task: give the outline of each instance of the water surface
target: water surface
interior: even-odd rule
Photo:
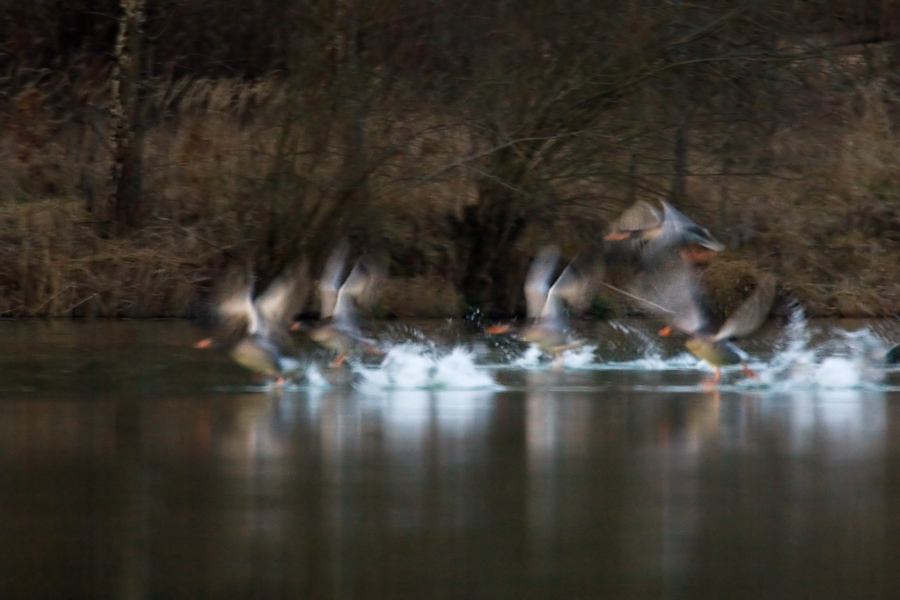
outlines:
[[[488,338],[468,322],[392,323],[380,327],[380,339],[391,348],[385,363],[356,364],[352,381],[326,369],[327,357],[309,348],[307,376],[280,394],[220,356],[189,347],[203,332],[184,322],[0,322],[0,598],[801,598],[896,597],[900,585],[900,372],[879,366],[877,354],[900,335],[896,322],[804,322],[774,323],[746,344],[759,380],[730,369],[717,392],[700,385],[712,371],[685,353],[678,340],[659,340],[650,323],[580,324],[589,345],[566,356],[566,370],[555,373],[538,353],[513,340]]]

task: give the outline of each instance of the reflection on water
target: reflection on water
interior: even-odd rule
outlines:
[[[891,371],[874,387],[869,378],[832,387],[791,375],[754,387],[731,386],[709,393],[695,385],[705,374],[686,365],[678,347],[657,346],[653,352],[666,368],[642,367],[624,340],[597,337],[595,353],[630,363],[617,370],[599,360],[556,373],[540,360],[527,368],[509,365],[522,356],[504,346],[505,364],[489,352],[433,352],[421,358],[410,347],[397,351],[385,371],[369,365],[355,385],[308,385],[279,394],[260,391],[228,360],[190,350],[196,332],[183,323],[7,323],[0,408],[0,598],[40,597],[379,598],[415,597],[542,598],[891,597],[899,588],[895,568],[900,560],[900,416]],[[857,358],[817,330],[798,349],[785,340],[774,355],[755,348],[761,362],[774,365],[790,350],[818,369],[831,357],[851,366]],[[646,335],[635,344],[644,349],[653,339]]]

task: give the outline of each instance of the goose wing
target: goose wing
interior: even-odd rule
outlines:
[[[757,281],[757,286],[753,293],[741,304],[723,324],[715,336],[716,341],[748,335],[760,327],[768,315],[774,300],[776,288],[776,282],[774,277],[767,273],[762,273]]]
[[[684,263],[677,255],[673,255],[668,260],[641,274],[629,289],[631,296],[646,310],[687,334],[692,335],[701,331],[707,326],[707,320],[700,303],[700,294],[699,275],[692,266]]]
[[[333,250],[326,263],[318,287],[320,299],[320,317],[324,319],[333,316],[335,312],[338,295],[346,264],[349,251],[349,247],[346,241],[341,241]]]
[[[533,319],[540,318],[547,302],[551,279],[560,255],[558,248],[554,246],[547,246],[540,250],[532,261],[527,274],[524,289],[526,301],[527,316]]]
[[[301,312],[306,303],[309,293],[308,262],[304,259],[290,265],[255,299],[254,304],[263,321],[272,324],[285,327],[289,326],[294,316]]]
[[[718,252],[724,250],[724,245],[713,237],[709,230],[699,225],[667,202],[663,201],[664,215],[664,223],[661,235],[661,242],[665,242],[669,247],[676,245],[681,246],[691,244],[695,244],[713,251]]]
[[[645,201],[638,201],[626,210],[615,220],[609,226],[604,239],[611,241],[628,240],[640,233],[660,227],[663,223],[663,216],[660,211]]]
[[[333,314],[335,320],[347,324],[353,324],[357,318],[359,310],[368,310],[375,302],[383,289],[387,274],[387,266],[382,257],[371,253],[367,253],[357,261],[344,283],[340,287],[338,291]]]
[[[699,225],[667,202],[663,201],[663,220],[661,226],[647,243],[641,258],[644,265],[651,265],[659,261],[666,260],[671,255],[691,247],[700,247],[711,253],[720,251],[724,249],[724,245],[717,241],[707,229]]]
[[[232,335],[252,335],[258,332],[261,326],[261,320],[252,299],[252,291],[254,283],[254,278],[248,265],[233,260],[226,267],[225,271],[215,285],[212,300],[214,304],[214,310],[216,325],[219,337],[228,337]]]
[[[591,259],[585,254],[579,254],[569,263],[548,291],[545,305],[541,317],[546,318],[562,318],[563,303],[567,305],[572,311],[581,312],[588,306],[592,299],[598,283],[602,277]]]
[[[662,213],[650,204],[644,201],[639,201],[627,209],[614,221],[610,225],[604,237],[604,260],[612,272],[613,279],[618,279],[616,274],[626,277],[631,275],[630,270],[636,268],[640,265],[644,249],[649,239],[662,227],[663,221]]]

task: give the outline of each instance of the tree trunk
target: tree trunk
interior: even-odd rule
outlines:
[[[721,172],[720,185],[719,229],[721,236],[725,236],[729,230],[730,226],[729,219],[729,211],[731,200],[728,182],[731,168],[733,162],[731,158],[727,157],[723,159],[723,164]],[[732,244],[737,247],[738,243],[738,239],[732,239]]]
[[[687,156],[688,151],[687,140],[686,126],[682,125],[677,132],[674,153],[674,173],[670,195],[671,201],[677,206],[681,204],[686,198]]]
[[[104,214],[100,216],[101,234],[114,235],[140,226],[143,213],[141,187],[141,172],[140,125],[138,121],[138,109],[141,40],[145,15],[145,0],[121,0],[122,15],[115,50],[115,58],[110,87],[110,117],[112,161],[110,176],[110,189]]]
[[[630,160],[628,175],[628,181],[627,196],[628,204],[631,205],[637,201],[637,169],[636,158],[633,153]]]
[[[462,269],[456,276],[456,285],[470,307],[491,315],[515,313],[522,295],[522,282],[517,280],[520,265],[514,259],[511,250],[524,229],[526,219],[518,207],[522,202],[512,190],[486,182],[479,185],[479,203],[465,206],[460,217],[453,217],[453,227],[455,231],[457,263]]]

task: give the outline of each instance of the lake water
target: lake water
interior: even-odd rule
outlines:
[[[716,392],[700,385],[712,371],[685,353],[679,341],[659,338],[650,322],[581,323],[589,345],[568,355],[562,373],[515,340],[488,338],[469,322],[385,323],[378,335],[391,349],[383,364],[355,365],[353,378],[326,369],[327,356],[311,351],[306,377],[279,394],[221,356],[189,347],[205,333],[185,322],[2,322],[0,353],[0,598],[861,598],[898,597],[900,586],[900,371],[879,366],[878,353],[900,337],[898,321],[807,322],[798,315],[744,342],[759,380],[730,369]]]

